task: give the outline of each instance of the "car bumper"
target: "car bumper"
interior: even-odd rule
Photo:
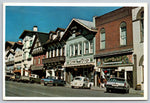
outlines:
[[[106,88],[113,89],[123,90],[127,90],[130,89],[125,87],[119,86],[106,86]]]

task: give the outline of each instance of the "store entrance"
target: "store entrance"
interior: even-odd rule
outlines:
[[[117,72],[115,70],[118,68],[116,67],[114,68],[103,68],[104,76],[107,80],[112,77],[117,77]]]

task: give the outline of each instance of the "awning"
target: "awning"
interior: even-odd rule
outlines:
[[[80,68],[83,67],[81,68],[85,67],[87,68],[88,67],[93,67],[94,65],[94,63],[90,63],[92,64],[84,64],[72,65],[66,65],[63,67],[68,67],[72,68],[77,67],[75,68]]]
[[[43,68],[43,66],[32,66],[31,69],[32,71],[37,70],[42,70]]]
[[[21,73],[21,70],[15,70],[12,72],[17,73],[17,72]]]

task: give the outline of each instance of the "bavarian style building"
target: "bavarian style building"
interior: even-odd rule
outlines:
[[[39,78],[37,77],[42,78],[42,77],[44,78],[46,74],[45,69],[43,65],[42,60],[46,58],[45,55],[46,57],[46,51],[44,47],[43,49],[43,43],[44,45],[45,41],[47,41],[49,37],[49,34],[47,33],[38,32],[35,34],[35,38],[33,42],[32,46],[30,50],[30,54],[32,55],[33,59],[33,65],[31,65],[31,75],[36,78]]]
[[[46,69],[46,77],[49,76],[55,76],[55,77],[60,79],[64,79],[64,68],[63,68],[65,61],[65,42],[62,40],[61,40],[63,36],[65,29],[61,28],[58,28],[54,31],[50,31],[49,34],[49,38],[43,45],[43,46],[46,50],[46,59],[45,57],[42,61],[44,65],[44,66]]]
[[[65,68],[65,78],[66,82],[70,83],[72,81],[73,77],[78,76],[85,76],[90,78],[90,80],[93,80],[94,78],[94,67],[95,62],[94,58],[95,48],[95,35],[97,31],[95,28],[94,22],[92,22],[84,20],[76,19],[72,19],[72,20],[65,31],[64,35],[62,40],[65,40],[66,42],[66,62],[64,66]]]

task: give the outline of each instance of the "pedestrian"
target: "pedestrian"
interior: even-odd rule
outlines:
[[[101,85],[101,81],[99,77],[98,78],[98,84],[99,88]]]

